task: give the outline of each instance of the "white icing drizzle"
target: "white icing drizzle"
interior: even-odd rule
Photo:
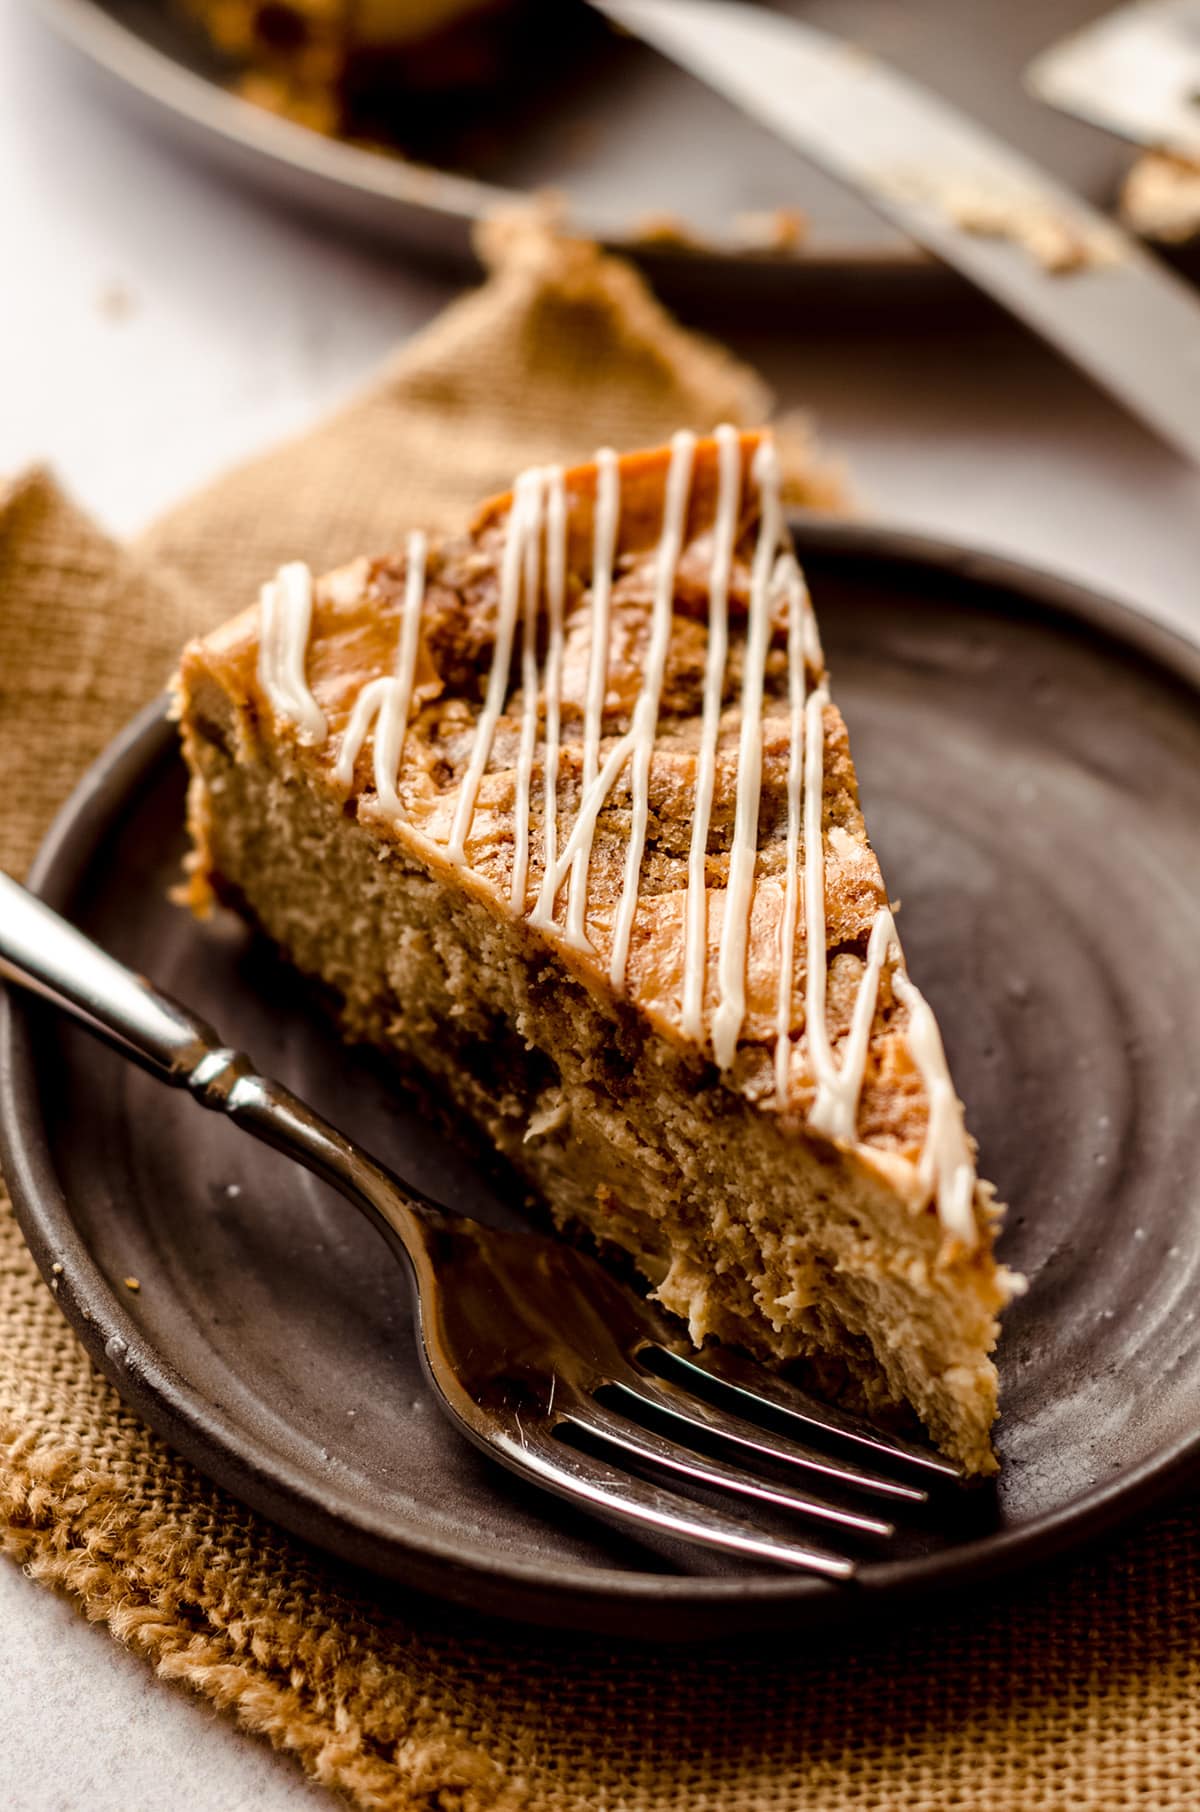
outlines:
[[[772,440],[762,440],[756,453],[753,468],[760,499],[760,525],[753,563],[744,661],[735,817],[718,962],[719,996],[712,1028],[713,1054],[722,1071],[731,1066],[745,1014],[746,960],[753,903],[762,768],[763,692],[770,628],[771,581],[782,532],[778,458]]]
[[[543,473],[536,468],[521,475],[517,482],[508,520],[502,564],[500,594],[491,669],[483,708],[478,717],[467,770],[460,785],[450,836],[443,854],[455,866],[466,866],[466,841],[473,821],[479,786],[490,755],[496,727],[507,696],[510,662],[524,574],[524,558],[526,535],[540,527],[543,496]]]
[[[524,525],[523,570],[524,608],[522,635],[522,725],[517,768],[513,864],[510,883],[510,900],[516,912],[524,913],[527,888],[532,776],[537,737],[539,696],[537,641],[541,580],[541,536],[542,492],[539,486],[538,515]]]
[[[702,1008],[707,965],[707,909],[706,856],[716,769],[716,755],[728,638],[728,597],[741,496],[741,456],[738,432],[728,424],[717,428],[718,483],[709,584],[708,638],[686,901],[682,1028],[685,1035],[699,1042],[703,1036]]]
[[[656,734],[662,686],[670,638],[676,577],[687,518],[696,435],[685,430],[673,436],[666,482],[662,528],[656,557],[655,590],[645,677],[633,711],[632,792],[632,818],[621,896],[614,930],[609,979],[616,990],[623,986],[638,894],[638,884],[648,822],[649,775]]]
[[[262,586],[260,594],[260,631],[258,661],[258,681],[277,714],[297,724],[303,740],[316,746],[324,742],[327,734],[326,718],[309,688],[306,673],[306,660],[313,608],[313,578],[307,564],[297,561],[280,566],[275,578]]]
[[[856,994],[850,1028],[843,1045],[840,1064],[832,1066],[821,1082],[817,1099],[809,1116],[809,1125],[832,1138],[848,1143],[853,1143],[856,1132],[858,1105],[864,1079],[878,992],[879,980],[890,950],[898,946],[892,914],[886,906],[876,911],[869,938],[866,961]]]
[[[396,790],[411,709],[422,613],[426,588],[427,538],[423,532],[416,531],[409,535],[407,550],[406,590],[397,669],[391,694],[386,702],[376,734],[375,773],[377,793],[387,809],[398,812],[402,809]]]
[[[872,925],[867,958],[840,1067],[834,1060],[829,1038],[826,1007],[827,973],[823,825],[824,755],[824,709],[830,700],[824,679],[805,703],[804,798],[804,888],[806,935],[806,1035],[817,1095],[807,1123],[816,1130],[851,1145],[856,1142],[858,1102],[863,1082],[880,975],[891,947],[899,948],[889,908],[879,907]],[[926,1199],[935,1199],[941,1224],[971,1248],[977,1239],[973,1210],[975,1170],[959,1104],[951,1083],[936,1019],[899,962],[891,975],[894,992],[909,1011],[907,1039],[927,1096],[929,1120],[917,1177]]]
[[[561,730],[561,703],[566,585],[567,529],[566,500],[563,469],[556,466],[547,471],[546,538],[545,564],[548,642],[545,672],[546,723],[544,765],[543,850],[544,878],[529,922],[543,929],[554,928],[555,889],[553,879],[557,850],[557,796]]]
[[[338,758],[334,768],[334,778],[343,788],[352,785],[356,762],[372,725],[392,690],[394,682],[389,676],[382,676],[368,683],[360,690],[342,738]]]
[[[359,694],[343,737],[334,771],[335,779],[344,787],[352,784],[355,765],[370,728],[375,723],[373,777],[379,803],[386,812],[397,817],[404,815],[397,784],[411,707],[426,577],[427,537],[417,530],[408,537],[405,592],[395,674],[366,684]]]
[[[818,1097],[832,1067],[826,1020],[826,951],[825,932],[823,814],[824,758],[824,709],[830,700],[825,679],[806,699],[805,712],[804,793],[804,888],[806,948],[806,1023],[810,1057],[818,1085]]]
[[[552,883],[555,893],[562,884],[580,851],[590,847],[598,817],[620,773],[636,747],[636,735],[630,730],[610,750],[598,775],[583,797],[572,830],[552,872]],[[564,943],[572,941],[564,933]]]
[[[583,806],[597,775],[609,652],[611,592],[620,518],[620,481],[618,459],[613,449],[604,448],[596,454],[597,482],[593,540],[593,562],[589,623],[590,639],[584,727],[583,760],[578,823],[584,819]],[[589,863],[597,809],[586,834],[579,841],[573,859],[565,936],[569,945],[583,952],[591,948],[586,932],[586,901]]]
[[[790,1035],[797,913],[799,898],[799,856],[803,798],[802,794],[805,742],[805,698],[807,682],[806,657],[809,625],[813,615],[804,578],[794,558],[788,562],[788,653],[790,726],[787,794],[788,806],[785,865],[785,898],[780,926],[775,1065],[777,1098],[782,1106],[787,1101],[791,1047]]]
[[[943,1226],[970,1248],[976,1243],[977,1233],[973,1210],[976,1176],[974,1159],[966,1133],[962,1109],[951,1081],[937,1020],[923,995],[903,970],[898,968],[892,975],[892,987],[909,1014],[907,1041],[922,1078],[928,1102],[928,1125],[918,1172],[926,1195],[935,1198]]]
[[[824,710],[830,699],[824,679],[805,703],[804,796],[804,894],[806,937],[806,1029],[809,1057],[818,1091],[807,1121],[814,1129],[840,1141],[853,1142],[879,977],[888,950],[895,937],[890,911],[884,906],[877,911],[870,936],[867,963],[860,985],[842,1063],[836,1063],[829,1039],[826,1000],[828,963],[824,879],[823,799],[824,785]]]

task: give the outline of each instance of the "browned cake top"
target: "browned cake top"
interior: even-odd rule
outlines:
[[[578,976],[634,1004],[666,1038],[715,1060],[731,1087],[873,1156],[894,1178],[939,1203],[949,1230],[971,1237],[975,1174],[931,1014],[906,977],[879,869],[865,832],[844,724],[831,701],[816,627],[779,509],[770,439],[723,430],[712,440],[679,435],[670,449],[524,476],[516,491],[483,507],[468,535],[434,545],[415,535],[400,556],[356,563],[312,585],[304,568],[285,568],[261,602],[184,657],[212,674],[241,707],[247,744],[285,745],[340,792],[362,821],[546,937]],[[808,825],[820,809],[820,850]]]

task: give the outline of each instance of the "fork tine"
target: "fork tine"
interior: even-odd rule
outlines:
[[[780,1485],[775,1485],[733,1467],[694,1452],[611,1411],[593,1400],[584,1407],[567,1412],[564,1422],[613,1447],[624,1456],[671,1471],[694,1485],[730,1492],[775,1507],[830,1522],[860,1534],[887,1539],[895,1534],[895,1525],[864,1512],[846,1509]]]
[[[601,1516],[672,1538],[747,1558],[820,1574],[832,1580],[850,1581],[857,1571],[853,1560],[816,1544],[791,1540],[760,1531],[744,1520],[702,1505],[612,1467],[605,1460],[555,1439],[547,1429],[521,1429],[519,1437],[496,1429],[487,1444],[491,1453],[541,1486]]]
[[[901,1436],[882,1433],[860,1418],[812,1398],[796,1386],[779,1379],[755,1363],[725,1348],[709,1347],[688,1356],[664,1346],[648,1343],[634,1355],[640,1365],[650,1353],[667,1362],[669,1369],[685,1386],[700,1383],[707,1389],[717,1386],[717,1393],[730,1407],[752,1417],[763,1412],[791,1421],[799,1429],[839,1439],[885,1461],[903,1463],[932,1478],[962,1484],[966,1475],[953,1461]]]
[[[625,1414],[648,1408],[669,1419],[674,1437],[690,1445],[698,1433],[733,1445],[749,1459],[779,1462],[812,1473],[829,1482],[913,1505],[925,1504],[928,1493],[920,1486],[899,1481],[845,1460],[840,1460],[787,1436],[768,1431],[723,1408],[716,1407],[666,1379],[645,1372],[632,1383],[626,1380],[608,1381],[601,1387]]]

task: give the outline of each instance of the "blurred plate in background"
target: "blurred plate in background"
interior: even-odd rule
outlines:
[[[813,272],[822,269],[897,270],[924,264],[924,255],[856,198],[678,70],[632,41],[587,39],[585,54],[562,60],[560,78],[481,121],[473,113],[457,142],[447,141],[436,168],[322,135],[243,101],[225,86],[229,73],[170,0],[37,0],[56,30],[195,151],[217,159],[231,175],[345,224],[440,258],[468,258],[472,225],[496,206],[533,190],[554,189],[566,195],[573,227],[613,245],[633,250],[653,270],[689,267],[711,275],[716,265],[761,274],[766,266]],[[1021,70],[1036,51],[1097,13],[1096,0],[1046,0],[1035,9],[1000,0],[906,0],[789,0],[789,9],[879,55],[955,100],[1099,206],[1109,205],[1130,156],[1114,138],[1037,104],[1022,89]],[[806,223],[798,238],[787,231],[793,213]]]

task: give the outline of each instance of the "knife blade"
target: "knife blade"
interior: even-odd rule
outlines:
[[[1200,160],[1200,0],[1135,0],[1059,41],[1032,60],[1025,73],[1026,85],[1040,100],[1135,141],[1185,157]]]
[[[677,63],[864,197],[877,209],[1049,342],[1188,458],[1200,465],[1200,300],[1137,242],[1026,158],[946,102],[854,46],[806,24],[740,0],[591,0],[612,22]],[[1034,254],[1040,224],[1044,236],[1080,250],[1077,268],[1050,270]]]

